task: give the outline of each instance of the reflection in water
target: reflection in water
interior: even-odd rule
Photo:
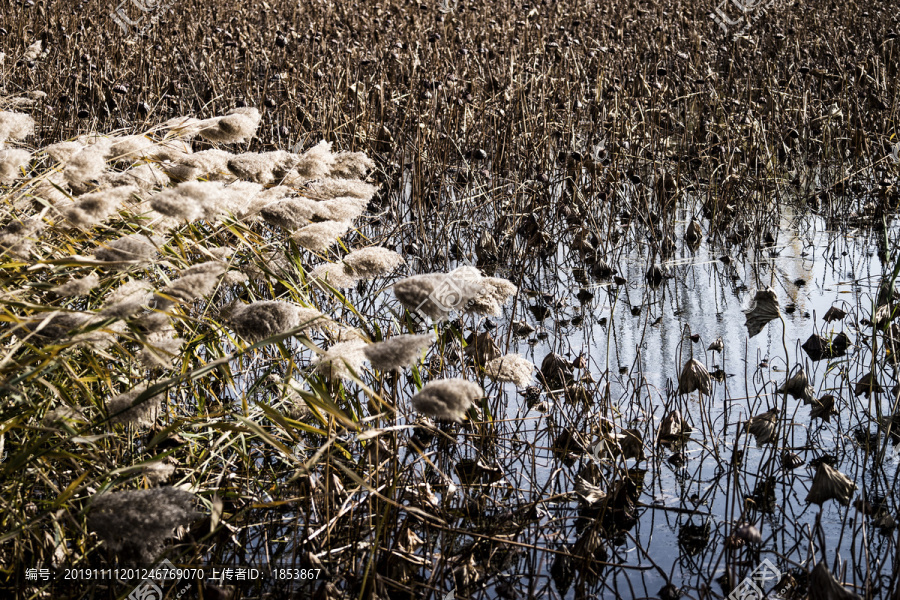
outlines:
[[[550,482],[561,492],[573,489],[571,480],[587,462],[584,457],[566,466],[539,448],[549,446],[542,433],[548,426],[597,435],[604,421],[655,433],[643,436],[649,457],[645,481],[624,533],[609,531],[610,562],[659,567],[644,571],[617,570],[610,585],[633,589],[636,595],[655,596],[667,580],[696,589],[711,574],[738,578],[775,550],[798,566],[808,559],[809,535],[820,509],[805,500],[821,459],[835,457],[835,469],[864,486],[882,486],[864,475],[865,451],[841,435],[879,410],[890,414],[890,398],[875,394],[863,405],[853,402],[852,386],[872,358],[865,344],[832,354],[832,360],[813,361],[799,346],[815,332],[831,347],[872,334],[858,323],[870,312],[882,267],[865,240],[809,228],[793,235],[787,221],[778,243],[746,259],[720,260],[727,250],[702,244],[694,254],[686,248],[668,264],[674,276],[653,287],[646,282],[646,256],[623,257],[613,266],[628,283],[573,279],[571,258],[559,249],[560,267],[525,275],[522,286],[568,302],[539,321],[518,306],[516,315],[547,336],[510,337],[509,352],[520,352],[539,366],[552,351],[569,359],[584,354],[588,368],[573,375],[588,378],[594,401],[586,407],[569,403],[562,394],[545,394],[538,410],[510,402],[506,418],[538,417],[531,430],[539,464],[534,485]],[[838,548],[853,569],[891,569],[875,561],[867,566],[852,558],[862,535],[859,524],[851,525],[852,512],[834,503],[824,503],[821,520],[830,552]],[[759,336],[748,337],[744,312],[756,290],[773,289],[783,314],[762,326]],[[693,358],[715,374],[710,395],[677,396],[678,373]],[[655,445],[656,428],[665,415],[680,409],[693,433],[682,449]],[[811,387],[791,396],[775,392],[802,367]],[[558,516],[548,527],[573,543],[583,539]],[[759,529],[760,542],[747,541],[734,533],[744,521]],[[822,318],[833,305],[841,308],[848,317],[827,323]],[[556,561],[553,578],[573,585],[573,578]],[[601,464],[599,480],[613,472]],[[740,435],[750,417],[751,435]],[[721,352],[706,349],[720,340]],[[614,480],[601,487],[615,493]],[[890,451],[886,459],[889,465],[897,462]],[[841,418],[828,420],[835,409]]]

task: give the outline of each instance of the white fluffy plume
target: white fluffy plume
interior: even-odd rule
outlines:
[[[27,114],[7,111],[0,111],[0,143],[10,140],[15,141],[21,141],[34,132],[34,119]]]
[[[11,184],[16,180],[23,177],[23,169],[29,162],[32,156],[29,151],[22,149],[9,149],[5,150],[0,150],[0,183],[5,184]]]
[[[300,246],[314,252],[322,252],[326,250],[336,242],[338,238],[350,229],[351,223],[347,222],[325,221],[305,226],[295,232],[292,239]]]
[[[462,422],[466,413],[476,399],[483,397],[484,393],[480,386],[474,383],[458,378],[435,380],[425,385],[422,390],[412,397],[411,402],[416,410],[432,418],[458,422]]]
[[[517,387],[524,388],[531,384],[534,365],[530,361],[517,354],[511,354],[497,358],[486,363],[485,367],[485,371],[488,376],[495,381],[514,383]]]
[[[138,188],[130,186],[123,186],[80,195],[74,205],[63,210],[63,214],[69,222],[78,227],[89,228],[103,221],[135,194],[138,193]]]
[[[236,143],[246,141],[255,135],[261,116],[256,108],[246,107],[232,110],[225,116],[208,119],[197,124],[200,136],[209,141],[223,143]]]

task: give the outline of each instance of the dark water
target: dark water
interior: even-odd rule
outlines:
[[[883,563],[891,541],[855,510],[829,499],[822,508],[804,501],[815,471],[808,462],[825,454],[834,455],[834,466],[857,483],[856,500],[864,489],[872,496],[889,496],[896,483],[897,455],[890,445],[879,469],[852,433],[858,427],[878,431],[872,422],[879,404],[884,414],[892,414],[894,373],[879,370],[878,379],[886,393],[854,397],[853,386],[871,368],[872,352],[860,339],[873,333],[858,322],[870,316],[883,268],[876,254],[876,234],[859,232],[843,234],[826,231],[823,223],[805,219],[802,228],[785,215],[777,243],[748,257],[734,251],[728,264],[719,259],[730,252],[703,243],[695,253],[685,249],[666,264],[674,275],[656,288],[646,283],[647,257],[636,256],[615,265],[628,283],[622,286],[576,282],[563,266],[548,274],[535,286],[570,302],[541,323],[519,307],[517,312],[549,336],[545,339],[513,339],[509,351],[522,353],[538,365],[551,350],[572,358],[583,353],[597,390],[609,384],[610,409],[574,407],[560,396],[543,395],[544,411],[510,400],[505,416],[509,419],[525,418],[534,437],[537,488],[551,479],[554,493],[573,489],[574,476],[591,458],[584,457],[568,468],[549,449],[548,422],[587,433],[601,416],[643,431],[648,461],[627,460],[627,466],[646,469],[637,522],[620,545],[611,547],[609,562],[653,567],[646,571],[607,570],[604,583],[569,590],[566,597],[610,597],[611,587],[624,597],[655,597],[668,580],[694,598],[705,583],[732,568],[735,584],[766,558],[783,571],[812,566],[823,558],[832,569],[847,569],[844,580],[861,586],[891,573],[891,563]],[[835,395],[837,415],[828,423],[809,419],[810,406],[776,391],[791,370],[803,365],[818,396]],[[654,445],[652,437],[667,411],[678,408],[695,430],[683,451],[687,461],[681,469],[666,461],[674,452]],[[736,437],[741,421],[779,405],[787,433],[785,443],[759,448],[751,436]],[[768,323],[756,337],[749,338],[743,313],[757,289],[773,288],[785,318]],[[710,396],[675,396],[682,364],[693,356],[711,371],[724,371],[724,379],[713,382]],[[799,347],[814,331],[828,338],[843,330],[854,344],[845,357],[814,362]],[[545,522],[545,531],[556,529],[563,548],[579,536],[572,523],[578,503],[560,503]],[[757,526],[762,536],[762,545],[726,552],[725,539],[742,520]],[[761,470],[776,477],[771,511],[746,508],[744,501],[764,479]],[[788,448],[799,454],[806,464],[791,472],[779,471],[781,451]],[[825,323],[822,317],[833,304],[849,313],[845,320]],[[585,286],[596,296],[581,307],[574,294]],[[730,463],[735,448],[746,451],[741,468],[733,468]],[[556,326],[552,322],[583,316],[583,326]],[[719,336],[724,341],[724,353],[705,350]],[[820,520],[826,551],[819,547],[815,521]],[[695,344],[684,338],[691,333],[701,337]],[[601,472],[611,473],[610,463],[600,463]],[[637,316],[630,309],[643,307]]]
[[[878,437],[867,452],[855,430],[877,431],[876,416],[893,412],[895,373],[885,369],[884,351],[871,352],[872,328],[860,323],[870,316],[885,267],[877,257],[878,233],[867,231],[832,232],[816,216],[784,214],[775,244],[745,251],[703,241],[694,252],[681,241],[688,214],[678,223],[676,257],[659,264],[672,275],[655,287],[646,282],[650,256],[639,249],[621,252],[613,263],[625,284],[580,277],[577,270],[586,266],[562,244],[552,260],[530,263],[525,272],[502,264],[485,270],[520,284],[521,293],[490,329],[504,353],[521,353],[539,367],[549,352],[585,359],[587,402],[567,399],[562,392],[543,389],[538,398],[527,398],[512,385],[496,385],[467,367],[466,374],[484,384],[492,426],[441,427],[455,443],[439,442],[430,448],[434,470],[411,453],[402,458],[417,482],[428,481],[449,520],[447,529],[430,531],[436,545],[420,550],[426,578],[441,572],[428,584],[465,598],[494,598],[513,588],[522,597],[570,598],[657,597],[668,583],[681,589],[685,597],[699,597],[707,585],[719,597],[727,594],[715,580],[728,571],[735,585],[766,559],[781,572],[806,571],[821,559],[861,594],[868,580],[874,598],[884,594],[892,569],[892,539],[854,508],[829,500],[821,507],[804,501],[816,470],[809,463],[824,457],[858,485],[852,499],[885,497],[887,513],[897,515],[893,494],[900,462],[891,444],[878,467],[874,458],[886,438]],[[622,480],[625,466],[643,486],[636,498],[635,523],[603,539],[608,565],[591,578],[582,565],[560,566],[560,553],[581,554],[576,543],[593,520],[573,493],[578,478],[593,470],[605,492]],[[598,460],[587,452],[558,453],[552,448],[563,428],[582,434],[592,447],[603,424],[641,430],[646,460]],[[837,412],[828,423],[810,419],[810,406],[775,390],[802,365],[817,396],[835,395]],[[389,312],[398,308],[386,281],[348,294],[363,315],[379,315],[381,327],[397,327]],[[678,409],[694,432],[682,449],[684,465],[672,464],[673,449],[655,445],[655,434],[664,416]],[[774,289],[784,318],[772,321],[749,339],[744,313],[757,289]],[[783,434],[780,443],[759,448],[752,436],[740,433],[744,420],[778,406]],[[814,332],[829,338],[843,330],[853,343],[844,357],[813,362],[799,346]],[[677,394],[679,372],[691,357],[719,375],[708,396]],[[462,559],[475,543],[493,538],[497,554],[476,554],[481,575],[466,587],[459,573]],[[480,485],[464,484],[455,467],[475,459],[497,470]],[[743,521],[758,528],[763,543],[730,548],[726,540]],[[856,397],[852,388],[875,365],[883,393]],[[291,554],[291,517],[270,537]],[[462,317],[462,336],[489,328],[480,317]],[[796,452],[805,463],[791,472],[780,468],[784,450]],[[536,331],[524,337],[509,332],[512,320],[528,322]],[[834,305],[848,312],[844,320],[825,323],[821,317]],[[411,259],[408,274],[451,269],[463,263],[451,261],[443,269],[429,269]],[[350,317],[336,301],[322,299],[325,313]],[[417,415],[402,402],[398,424],[409,423]],[[460,364],[449,362],[439,369],[441,376],[457,376]],[[528,308],[537,305],[549,306],[548,316],[538,320]],[[314,514],[302,516],[314,531],[323,525]],[[719,336],[725,348],[722,353],[705,350]],[[307,459],[317,449],[300,445],[299,458]],[[594,296],[583,304],[577,297],[585,289]],[[295,345],[298,360],[312,352]],[[399,379],[412,390],[413,379],[406,374]],[[743,460],[733,464],[734,452],[743,452]],[[771,476],[770,494],[760,492]]]

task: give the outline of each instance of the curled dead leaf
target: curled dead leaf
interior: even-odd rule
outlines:
[[[814,479],[806,499],[806,503],[815,503],[821,505],[829,499],[834,499],[844,506],[848,505],[851,497],[857,486],[845,475],[822,461],[818,466]]]
[[[702,394],[709,394],[711,390],[711,378],[709,373],[705,366],[695,359],[691,359],[685,365],[679,379],[678,395],[689,394],[697,390]]]
[[[745,325],[751,338],[757,335],[767,323],[780,317],[781,315],[776,294],[770,287],[766,289],[757,291],[750,308],[745,311],[746,322]]]

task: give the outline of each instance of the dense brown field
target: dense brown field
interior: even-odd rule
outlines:
[[[785,598],[898,598],[896,420],[900,418],[896,366],[896,210],[900,201],[900,12],[893,1],[748,4],[741,22],[723,26],[710,2],[253,2],[26,1],[0,5],[0,109],[33,117],[33,132],[19,139],[0,125],[0,586],[20,598],[122,598],[147,582],[146,574],[104,571],[158,565],[161,559],[207,573],[158,584],[167,597],[364,599],[499,598],[725,598],[765,559],[777,566]],[[257,568],[259,579],[212,579],[211,568]],[[71,166],[78,152],[103,146],[97,169]],[[760,299],[743,328],[735,302]],[[445,315],[435,297],[464,299]],[[219,161],[207,169],[193,162],[201,151]],[[86,134],[75,150],[53,145]],[[29,152],[20,165],[7,150]],[[204,120],[175,127],[178,116]]]

